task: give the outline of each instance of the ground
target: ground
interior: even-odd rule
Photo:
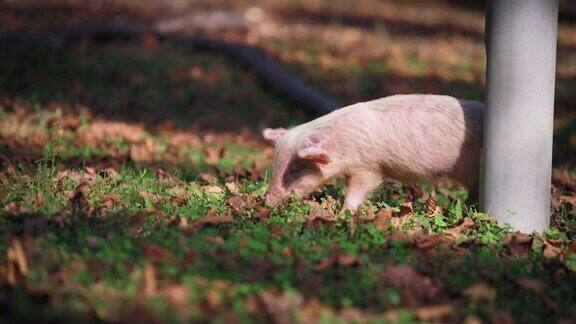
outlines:
[[[519,234],[463,203],[467,190],[445,181],[416,187],[388,180],[355,215],[339,213],[345,184],[339,181],[308,197],[292,199],[274,210],[262,203],[273,149],[258,136],[263,127],[295,125],[308,119],[306,112],[262,83],[251,71],[227,56],[190,50],[146,34],[136,41],[95,42],[87,38],[65,48],[47,44],[6,43],[0,52],[0,234],[0,319],[7,321],[47,321],[164,322],[192,321],[239,322],[402,322],[425,321],[460,322],[576,322],[576,109],[576,29],[573,5],[562,2],[559,32],[551,227],[546,233]],[[145,6],[123,1],[96,2],[88,9],[85,2],[50,0],[41,5],[31,1],[0,3],[0,26],[9,29],[62,26],[108,19],[115,16],[146,19],[218,10],[246,17],[248,24],[213,30],[200,28],[193,33],[253,44],[310,84],[346,104],[397,93],[438,93],[479,100],[484,96],[483,6],[453,1],[341,1],[205,2],[151,1]]]

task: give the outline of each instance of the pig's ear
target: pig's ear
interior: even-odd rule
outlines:
[[[283,128],[277,128],[275,129],[267,128],[262,131],[262,136],[267,140],[274,143],[278,141],[280,138],[286,134],[287,130]]]
[[[311,160],[319,164],[325,165],[330,163],[331,160],[327,153],[322,149],[321,144],[314,141],[308,139],[301,144],[299,148],[297,153],[298,157],[303,158],[301,159]]]

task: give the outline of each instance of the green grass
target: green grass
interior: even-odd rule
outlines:
[[[392,286],[382,271],[390,264],[408,264],[431,278],[440,290],[428,304],[459,300],[459,316],[476,315],[487,319],[495,310],[504,309],[521,322],[537,322],[552,317],[574,317],[574,273],[557,261],[545,261],[542,256],[542,243],[535,240],[529,252],[521,257],[512,256],[503,242],[507,231],[496,225],[490,218],[466,208],[460,201],[439,194],[437,203],[447,211],[432,218],[425,215],[425,201],[415,199],[413,216],[403,225],[377,229],[373,223],[352,225],[353,216],[340,215],[334,224],[312,228],[307,227],[307,216],[313,207],[298,198],[273,211],[267,219],[254,218],[254,211],[235,212],[227,202],[228,197],[250,195],[260,199],[266,187],[265,180],[237,180],[242,192],[234,194],[223,184],[227,181],[218,177],[212,185],[221,188],[221,192],[210,191],[196,181],[184,181],[178,170],[173,170],[174,181],[162,181],[154,172],[126,164],[113,177],[96,172],[85,195],[89,206],[72,213],[69,194],[82,180],[68,176],[57,176],[53,149],[48,146],[43,159],[36,163],[36,170],[30,174],[16,170],[7,176],[1,188],[3,207],[13,203],[29,208],[25,214],[2,211],[0,227],[4,235],[22,235],[28,220],[42,218],[48,221],[41,234],[23,240],[30,266],[25,280],[8,290],[11,319],[25,319],[31,316],[58,319],[87,318],[109,320],[131,316],[132,309],[142,307],[164,319],[217,320],[227,318],[266,320],[266,312],[249,314],[246,309],[247,300],[276,289],[319,301],[331,310],[352,307],[367,311],[366,316],[376,319],[392,309],[402,309],[403,316],[413,317],[405,287]],[[476,225],[451,245],[439,245],[429,250],[413,245],[395,234],[421,229],[430,234],[441,233],[460,224],[464,217],[470,217]],[[153,266],[158,287],[183,286],[187,294],[187,312],[171,312],[173,306],[161,292],[142,298],[143,272]],[[384,188],[374,196],[373,209],[388,208],[396,209],[409,197],[406,188],[398,184]],[[171,224],[174,218],[185,219],[190,225],[208,213],[234,216],[233,222],[196,229],[185,229]],[[477,282],[488,282],[496,292],[495,299],[479,304],[465,297],[465,290]],[[546,285],[550,304],[544,304],[542,292],[520,292],[512,279],[521,277],[535,278]],[[356,256],[357,262],[349,266],[336,263],[318,272],[318,265],[335,253]],[[324,191],[335,196],[325,201],[325,207],[342,198],[342,184]],[[6,264],[7,241],[1,241],[0,246],[2,264]],[[571,242],[553,229],[548,235]],[[174,195],[185,199],[185,203],[173,201]],[[237,148],[232,154],[246,154],[245,150]],[[294,316],[304,316],[294,307]],[[106,201],[115,196],[114,202],[107,206]],[[33,315],[27,311],[31,307],[37,310]],[[37,294],[47,294],[48,302]],[[214,308],[208,313],[204,307]],[[340,316],[332,311],[331,316]]]

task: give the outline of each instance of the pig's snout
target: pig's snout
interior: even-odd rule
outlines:
[[[265,195],[265,199],[266,203],[272,206],[276,206],[280,204],[282,201],[283,200],[281,196],[276,193],[272,191],[268,191]]]

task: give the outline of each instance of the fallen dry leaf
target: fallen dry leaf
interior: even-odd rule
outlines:
[[[339,265],[346,267],[356,265],[360,262],[357,256],[344,253],[339,253],[337,256],[337,261]]]
[[[144,247],[144,253],[147,258],[155,262],[161,263],[164,262],[171,262],[175,260],[175,258],[173,254],[169,251],[162,247],[157,245],[149,244]]]
[[[344,267],[354,266],[360,263],[358,256],[348,254],[338,250],[337,250],[328,257],[318,263],[313,269],[317,272],[321,272],[333,266],[334,265],[338,265]]]
[[[466,295],[473,303],[478,304],[483,302],[487,302],[489,303],[495,300],[497,293],[496,289],[484,282],[478,282],[464,290],[464,295]]]
[[[168,226],[177,226],[182,229],[187,230],[191,227],[190,226],[188,222],[188,219],[184,217],[174,216],[172,216],[168,218]]]
[[[360,310],[356,308],[350,307],[345,307],[338,312],[338,314],[342,319],[345,323],[363,323],[367,321],[364,318],[364,313]],[[319,315],[320,317],[321,311],[321,306],[319,302],[316,302],[319,304],[311,306],[317,309],[318,309],[317,314],[314,318],[318,318]],[[307,305],[308,305],[312,303],[308,302]]]
[[[37,195],[35,199],[34,200],[34,205],[37,207],[42,206],[44,203],[44,199],[41,195]]]
[[[137,213],[128,217],[128,224],[130,228],[136,228],[141,227],[144,225],[149,214],[145,212],[137,212]]]
[[[219,195],[223,193],[223,189],[221,187],[213,185],[209,185],[207,186],[203,186],[202,189],[205,193],[215,195]]]
[[[149,297],[153,296],[157,291],[157,285],[156,272],[155,267],[151,265],[147,265],[144,269],[143,291],[144,296]]]
[[[366,211],[366,214],[363,218],[362,215],[361,210],[357,210],[354,216],[356,218],[364,222],[364,223],[368,223],[374,221],[376,217],[376,216],[372,208],[372,205],[370,204]]]
[[[504,240],[504,245],[512,255],[519,256],[525,256],[532,252],[532,245],[533,237],[524,233],[517,232],[515,233],[507,233]]]
[[[110,202],[115,203],[120,203],[122,200],[122,196],[119,194],[111,194],[105,193],[100,196],[104,203]]]
[[[331,256],[321,261],[317,264],[315,265],[314,270],[317,272],[321,272],[331,267],[334,263],[334,258]]]
[[[559,259],[562,255],[562,251],[560,248],[553,245],[547,242],[545,242],[545,247],[543,251],[543,257],[547,259],[548,260],[555,260]]]
[[[302,323],[315,323],[319,322],[319,317],[324,313],[329,310],[316,298],[313,297],[306,300],[304,304],[299,309],[299,314],[298,320]],[[348,310],[352,310],[349,306],[340,310],[340,315],[345,323],[360,323],[360,321],[354,321],[354,319],[348,317],[355,316]]]
[[[424,194],[420,186],[411,184],[407,184],[406,187],[410,195],[410,199],[408,199],[412,201],[422,198]]]
[[[256,207],[255,205],[255,210],[253,216],[260,219],[268,219],[270,216],[271,212],[269,208],[258,205]]]
[[[22,245],[19,239],[14,237],[9,239],[9,244],[7,248],[7,259],[6,280],[9,285],[14,285],[19,281],[26,277],[28,273],[28,262]]]
[[[282,249],[282,255],[288,259],[290,259],[289,260],[294,258],[294,249],[292,248],[293,247],[287,246]]]
[[[86,197],[89,189],[88,183],[82,182],[75,188],[71,198],[68,205],[71,210],[73,215],[83,214],[85,215],[89,215],[93,209],[89,203]]]
[[[389,241],[396,241],[409,242],[410,240],[410,236],[404,232],[403,231],[395,230],[390,233]]]
[[[181,182],[181,181],[175,178],[167,172],[160,168],[156,170],[156,176],[160,183],[165,184],[170,187],[174,187],[182,183]]]
[[[397,217],[401,218],[412,214],[413,213],[413,209],[412,202],[404,202],[406,203],[402,203],[399,207],[399,212],[396,212],[394,216]]]
[[[533,237],[527,234],[521,232],[518,232],[514,233],[507,233],[506,238],[505,236],[504,244],[510,244],[514,242],[516,243],[523,244],[531,244],[533,239]]]
[[[140,234],[148,216],[148,214],[143,212],[139,212],[139,213],[133,215],[128,218],[128,222],[130,233],[133,235]]]
[[[206,183],[204,184],[211,183],[217,178],[213,175],[208,173],[200,173],[199,176],[200,180],[201,180]]]
[[[385,208],[381,208],[376,215],[373,222],[375,226],[378,230],[385,230],[389,225],[393,215],[392,210]]]
[[[59,171],[57,174],[57,178],[61,179],[62,178],[68,178],[81,183],[85,183],[88,185],[92,185],[96,182],[97,178],[98,177],[94,174],[90,174],[86,172],[82,172],[66,170],[67,171]]]
[[[92,175],[93,176],[97,174],[96,169],[94,167],[88,166],[84,168],[86,169],[85,170],[88,175]]]
[[[222,292],[219,291],[215,289],[209,289],[204,291],[204,296],[208,306],[211,311],[215,311],[221,306],[222,302]]]
[[[4,206],[3,211],[9,214],[15,214],[30,213],[31,211],[29,208],[25,207],[18,203],[14,202],[10,202]]]
[[[559,199],[561,203],[566,203],[570,205],[571,205],[572,211],[575,212],[576,212],[576,196],[560,196]]]
[[[233,196],[229,198],[228,198],[227,202],[230,207],[236,212],[243,213],[247,211],[257,204],[254,198],[246,195],[247,196]]]
[[[525,278],[519,278],[515,279],[516,284],[520,287],[524,289],[532,291],[536,293],[541,294],[545,293],[547,291],[547,287],[544,283],[534,278],[523,277]]]
[[[170,196],[169,199],[170,203],[180,207],[186,205],[188,201],[188,199],[184,197],[178,196]]]
[[[121,138],[130,143],[136,143],[142,141],[145,136],[145,133],[142,126],[118,122],[96,120],[91,122],[89,127],[84,134],[86,142],[93,143],[106,141],[108,140]]]
[[[414,313],[418,319],[427,322],[441,322],[451,318],[453,321],[456,310],[454,305],[450,304],[441,304],[437,305],[419,307],[414,310]]]
[[[244,302],[244,306],[247,313],[254,316],[261,313],[262,309],[259,299],[254,295],[249,295],[245,298]]]
[[[572,178],[570,171],[567,169],[554,169],[552,172],[552,181],[555,183],[565,187],[572,191],[576,191],[576,180]]]
[[[154,204],[158,204],[161,200],[161,198],[158,194],[152,193],[145,191],[140,191],[139,194],[143,199],[152,201]]]
[[[206,237],[206,240],[211,243],[218,245],[221,245],[225,243],[225,241],[223,237],[219,236],[210,236]]]
[[[208,165],[216,165],[224,154],[224,148],[206,147],[205,148],[205,152],[206,156],[205,161]]]
[[[443,235],[438,235],[436,234],[432,235],[428,234],[424,231],[419,231],[409,237],[409,243],[418,248],[423,250],[432,249],[440,245],[452,243],[450,239]]]
[[[103,170],[105,177],[109,177],[113,179],[118,178],[118,174],[115,169],[111,168],[107,168]]]
[[[305,227],[311,229],[317,229],[321,224],[325,225],[329,225],[334,224],[337,220],[324,209],[319,207],[315,207],[310,213],[307,220]]]
[[[400,289],[403,293],[405,303],[410,307],[414,307],[428,300],[431,300],[438,295],[439,290],[430,278],[420,273],[415,269],[409,265],[397,264],[389,264],[384,268],[383,277],[385,282]]]
[[[469,217],[465,217],[461,223],[455,227],[451,229],[444,231],[443,233],[452,237],[456,240],[457,240],[461,237],[463,233],[472,228],[475,226],[475,222],[470,218]]]
[[[468,315],[464,320],[463,324],[482,324],[483,322],[481,318],[475,315]]]
[[[495,310],[497,311],[493,311],[490,315],[490,322],[493,324],[514,324],[515,322],[513,318],[510,313],[504,310]]]
[[[551,240],[548,240],[544,238],[541,234],[537,232],[533,232],[533,235],[535,239],[536,239],[543,244],[544,248],[542,254],[543,257],[548,260],[559,260],[562,255],[562,249],[559,247],[553,244]],[[554,243],[561,244],[561,241],[557,242]]]
[[[211,225],[218,225],[233,222],[234,220],[232,216],[226,215],[222,216],[211,214],[209,214],[193,222],[193,226],[197,229],[201,229],[206,226]]]
[[[404,225],[412,219],[414,215],[413,212],[412,202],[408,202],[401,204],[399,207],[399,211],[397,212],[393,212],[394,217],[390,220],[390,222],[394,227],[399,228],[403,227]]]
[[[300,309],[303,304],[304,300],[303,296],[298,293],[293,292],[285,293],[276,293],[269,291],[265,291],[260,294],[260,298],[268,315],[272,318],[275,323],[287,324],[292,323],[295,317],[295,312]]]
[[[154,160],[154,151],[151,151],[146,145],[136,144],[131,144],[129,148],[129,155],[131,160],[137,162],[153,162]]]
[[[113,208],[116,206],[121,204],[122,200],[122,196],[118,194],[103,194],[101,195],[102,203],[103,207],[105,207],[109,209]]]
[[[166,299],[166,300],[174,306],[180,315],[184,315],[188,313],[190,308],[189,305],[189,290],[186,286],[179,284],[175,284],[164,288],[160,292]]]
[[[426,201],[426,215],[430,217],[431,216],[433,216],[436,210],[437,204],[437,200],[435,191],[432,191],[429,195],[428,199]]]
[[[240,194],[240,191],[236,183],[234,182],[228,182],[226,183],[225,184],[226,188],[233,194],[238,195]]]
[[[440,245],[453,243],[452,239],[444,235],[434,234],[429,234],[423,230],[418,230],[410,234],[408,234],[402,231],[392,231],[390,235],[390,241],[401,241],[406,243],[407,245],[415,247],[419,249],[426,250],[434,248]]]

